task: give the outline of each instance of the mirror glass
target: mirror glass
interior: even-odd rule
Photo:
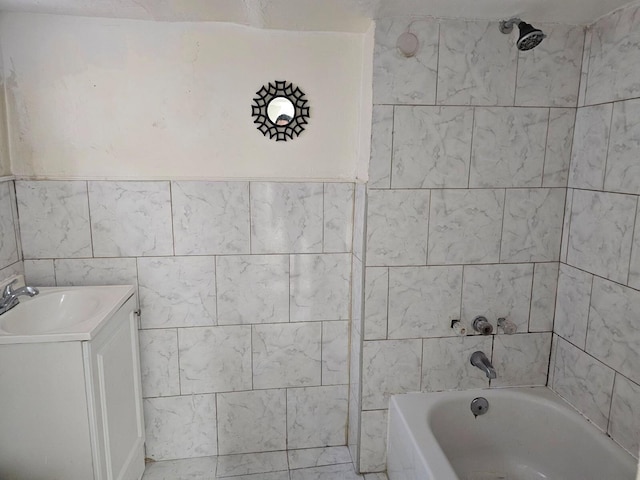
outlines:
[[[294,104],[286,97],[276,97],[270,101],[267,107],[267,114],[270,121],[277,126],[285,126],[292,122],[295,114]]]

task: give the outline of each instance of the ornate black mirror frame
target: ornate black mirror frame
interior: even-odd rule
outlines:
[[[300,135],[304,130],[310,116],[309,111],[308,102],[304,93],[296,86],[289,82],[283,81],[275,81],[263,86],[256,94],[257,96],[253,99],[252,112],[254,119],[254,123],[258,125],[257,128],[266,136],[277,141],[286,141]],[[293,117],[289,123],[285,125],[277,125],[268,118],[267,109],[270,102],[274,99],[280,97],[285,97],[294,105],[294,113]]]

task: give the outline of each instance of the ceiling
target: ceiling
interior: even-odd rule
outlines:
[[[0,10],[38,13],[164,21],[204,21],[227,22],[272,29],[356,32],[363,32],[368,29],[372,18],[421,16],[445,18],[498,20],[517,15],[530,22],[549,23],[589,24],[601,16],[629,3],[631,0],[0,0]]]

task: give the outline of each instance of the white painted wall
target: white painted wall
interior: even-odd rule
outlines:
[[[372,84],[363,65],[370,63],[372,45],[363,34],[269,31],[222,23],[173,23],[9,13],[0,16],[0,44],[4,52],[12,172],[17,175],[57,178],[205,178],[354,179],[360,150],[366,148],[361,129],[369,129],[370,120],[361,91]],[[311,106],[311,120],[306,131],[296,141],[276,142],[264,138],[254,127],[250,106],[255,93],[264,83],[278,79],[295,82],[306,94]]]

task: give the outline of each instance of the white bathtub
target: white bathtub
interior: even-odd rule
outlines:
[[[636,460],[581,416],[559,397],[545,387],[530,387],[398,395],[391,398],[388,449],[388,475],[390,480],[631,480],[636,478]],[[488,412],[475,418],[469,404],[476,397],[485,397],[489,402]]]

